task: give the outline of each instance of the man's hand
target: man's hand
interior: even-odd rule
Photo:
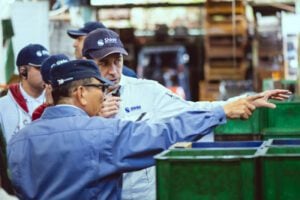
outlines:
[[[261,95],[261,98],[257,98],[254,102],[253,100],[253,105],[257,106],[255,107],[260,107],[275,108],[276,106],[275,104],[268,102],[269,99],[282,100],[280,101],[287,99],[291,94],[291,92],[287,90],[280,89],[276,89],[274,90],[270,90],[263,92],[259,94],[258,95]],[[252,96],[248,97],[246,98],[251,98]],[[258,96],[257,95],[253,95],[256,96]]]
[[[121,98],[119,97],[107,95],[107,96],[104,97],[104,102],[103,100],[102,108],[99,114],[101,116],[107,118],[111,117],[118,113],[120,106],[120,104]]]
[[[259,98],[260,98],[260,96],[258,97],[246,98],[242,98],[235,101],[231,102],[227,104],[223,107],[227,118],[232,119],[240,118],[244,119],[248,119],[252,114],[252,113],[255,109],[255,106],[252,104],[251,103],[254,99]]]

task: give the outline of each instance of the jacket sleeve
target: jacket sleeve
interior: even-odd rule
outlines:
[[[231,102],[237,100],[237,99],[245,97],[247,95],[243,95],[231,98],[226,101],[214,101],[210,102],[206,101],[200,101],[196,102],[188,101],[185,100],[168,90],[168,89],[157,83],[153,85],[152,89],[153,88],[151,92],[154,92],[156,97],[155,100],[155,107],[154,107],[156,115],[159,119],[167,117],[173,116],[176,114],[183,112],[184,110],[194,108],[208,111],[217,108],[215,107],[224,106],[226,103]]]
[[[123,172],[134,171],[154,165],[154,161],[153,156],[169,147],[176,142],[185,141],[190,141],[200,136],[202,136],[212,131],[215,126],[226,122],[225,113],[221,107],[217,107],[211,111],[205,111],[193,110],[183,113],[171,118],[158,122],[147,123],[143,122],[118,121],[116,128],[115,133],[112,137],[112,143],[111,154],[109,157],[110,162],[116,167]]]

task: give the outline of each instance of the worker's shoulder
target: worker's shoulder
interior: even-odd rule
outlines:
[[[141,78],[137,78],[125,77],[125,85],[135,86],[139,87],[148,86],[159,86],[159,83],[157,81],[146,79]]]
[[[7,94],[4,96],[0,97],[0,107],[4,107],[13,103],[9,95]]]

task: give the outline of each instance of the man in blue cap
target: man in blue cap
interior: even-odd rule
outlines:
[[[7,143],[11,139],[12,135],[13,135],[26,125],[30,123],[32,119],[31,117],[34,110],[40,105],[44,102],[44,83],[41,76],[40,72],[40,68],[42,63],[45,59],[49,57],[49,53],[47,49],[43,46],[39,44],[29,44],[20,50],[17,56],[16,63],[19,73],[20,79],[20,83],[9,86],[9,90],[6,96],[2,97],[0,100],[0,118],[1,128]]]
[[[136,79],[124,76],[121,74],[123,63],[123,57],[128,54],[123,45],[117,33],[107,29],[98,29],[88,34],[84,42],[83,51],[83,55],[88,58],[94,60],[99,67],[102,75],[114,83],[115,87],[121,86],[120,93],[120,98],[116,97],[107,99],[103,104],[101,112],[103,117],[115,117],[135,121],[147,120],[154,121],[159,121],[167,117],[171,117],[179,113],[188,108],[194,107],[208,111],[220,106],[224,106],[228,109],[227,118],[241,118],[246,119],[251,115],[253,106],[258,107],[269,107],[273,108],[275,105],[268,102],[269,97],[283,99],[288,97],[289,91],[285,90],[275,90],[267,92],[253,102],[248,100],[250,97],[240,97],[232,99],[228,101],[214,102],[192,102],[186,101],[174,94],[163,86],[152,80]],[[138,171],[124,174],[123,183],[122,199],[131,200],[137,200],[142,199],[153,200],[156,198],[155,191],[155,169],[152,167]],[[210,141],[213,139],[213,134],[209,134],[200,139]]]
[[[45,97],[46,101],[35,110],[32,115],[32,119],[33,121],[39,118],[40,118],[46,107],[51,106],[53,105],[53,101],[51,93],[52,92],[50,72],[52,68],[63,63],[70,61],[70,60],[66,55],[62,54],[55,54],[48,57],[48,58],[44,60],[41,66],[41,72],[42,78],[45,84]]]
[[[13,137],[8,145],[8,158],[12,181],[21,199],[72,199],[85,200],[89,199],[108,200],[117,200],[121,198],[122,173],[153,166],[155,162],[153,156],[177,142],[194,140],[209,132],[217,125],[225,123],[228,112],[227,107],[217,107],[209,111],[202,111],[198,109],[192,109],[159,123],[154,123],[123,121],[119,119],[105,119],[97,115],[101,108],[105,92],[112,83],[101,76],[98,67],[92,60],[74,60],[53,67],[51,71],[51,82],[53,89],[52,93],[55,106],[48,107],[40,119],[30,124]]]
[[[76,30],[68,30],[67,33],[69,36],[75,40],[73,44],[73,46],[75,50],[75,58],[77,59],[81,59],[83,58],[82,53],[82,49],[84,41],[88,33],[89,33],[99,28],[107,28],[100,22],[86,22],[83,27]],[[124,66],[122,70],[122,73],[127,76],[137,78],[137,75],[133,70],[126,66]]]

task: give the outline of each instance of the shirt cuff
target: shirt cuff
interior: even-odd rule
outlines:
[[[227,122],[226,117],[226,115],[222,106],[218,106],[211,110],[211,111],[216,117],[219,121],[219,124],[225,124]]]

